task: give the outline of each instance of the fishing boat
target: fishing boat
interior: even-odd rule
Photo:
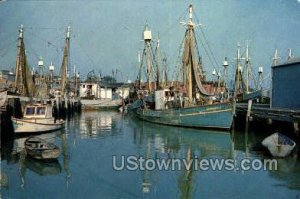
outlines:
[[[233,102],[221,97],[221,93],[213,92],[208,92],[205,88],[204,84],[205,80],[205,76],[202,67],[201,57],[198,54],[198,48],[194,29],[196,25],[193,21],[193,8],[191,4],[189,7],[189,19],[186,24],[186,30],[184,38],[182,54],[181,68],[183,72],[182,77],[182,83],[178,89],[171,87],[169,89],[155,90],[153,98],[155,102],[155,105],[146,102],[136,111],[136,115],[140,118],[147,121],[167,125],[186,127],[220,129],[227,130],[231,128],[233,117]]]
[[[33,158],[41,160],[55,159],[59,157],[60,153],[60,149],[55,145],[52,143],[47,142],[39,137],[31,136],[25,140],[25,145],[26,153]]]
[[[79,90],[82,108],[84,110],[118,110],[118,108],[122,105],[122,101],[121,97],[117,95],[114,91],[116,89],[115,85],[104,86],[103,84],[101,88],[101,86],[100,82],[104,83],[101,80],[101,76],[96,76],[94,71],[90,71],[87,76],[87,78],[84,82],[80,83],[80,90]]]
[[[267,137],[262,141],[262,145],[268,149],[272,156],[277,157],[285,157],[289,155],[292,151],[295,148],[296,144],[293,140],[282,134],[277,132]]]
[[[120,106],[121,108],[122,100],[120,99],[113,99],[115,100],[109,99],[94,99],[96,100],[81,99],[82,109],[87,110],[117,110]]]
[[[250,88],[249,84],[250,80],[250,74],[251,65],[249,53],[249,47],[247,43],[246,48],[245,56],[243,59],[241,56],[240,47],[238,44],[236,62],[235,80],[235,84],[234,88],[235,88],[234,92],[236,101],[241,102],[245,102],[249,100],[256,99],[258,99],[262,97],[262,91],[261,84],[259,88],[256,81],[254,77],[253,79],[254,83],[255,84],[257,88]],[[262,78],[261,76],[262,71],[262,67],[259,67],[259,71],[260,79]],[[243,67],[241,62],[244,58],[245,62],[245,66]],[[243,68],[245,68],[245,74],[243,77]],[[260,80],[260,84],[261,82],[263,80]]]
[[[12,121],[14,126],[14,130],[16,134],[35,133],[39,133],[53,131],[58,130],[64,127],[65,122],[62,120],[56,120],[52,115],[52,106],[47,104],[46,105],[37,103],[38,104],[30,104],[25,106],[25,109],[23,118],[17,119],[19,118],[12,118]]]

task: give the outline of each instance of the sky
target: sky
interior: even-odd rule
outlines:
[[[179,0],[111,0],[63,1],[55,0],[17,1],[9,0],[0,2],[0,69],[10,69],[15,67],[17,48],[18,29],[20,25],[24,24],[24,41],[29,62],[31,66],[37,68],[38,59],[42,55],[45,66],[49,66],[52,61],[58,73],[62,60],[64,43],[67,25],[71,25],[71,44],[70,51],[71,67],[75,66],[80,72],[81,78],[86,78],[87,73],[93,70],[97,73],[111,74],[112,69],[121,71],[117,76],[118,80],[136,79],[138,62],[137,57],[137,52],[143,49],[142,35],[145,24],[149,24],[154,40],[160,37],[160,46],[162,53],[166,56],[169,75],[171,78],[178,60],[180,45],[184,37],[185,27],[179,23],[183,20],[182,16],[187,16],[187,9],[189,4],[193,4],[195,14],[205,34],[206,40],[221,70],[224,57],[228,57],[229,63],[229,72],[231,79],[234,70],[237,45],[240,44],[243,53],[248,40],[253,73],[256,74],[260,65],[264,67],[265,83],[269,80],[274,49],[277,47],[281,62],[287,59],[288,49],[292,48],[294,56],[300,57],[300,0],[194,0],[189,1]],[[203,58],[204,68],[210,77],[213,66],[209,60],[203,47],[199,44],[199,51]],[[200,32],[199,27],[195,30]]]

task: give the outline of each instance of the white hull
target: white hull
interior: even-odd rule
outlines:
[[[283,135],[278,133],[274,133],[266,138],[262,141],[262,145],[266,147],[274,157],[285,157],[289,155],[292,151],[296,145],[296,143],[292,140],[289,138]]]
[[[52,131],[58,130],[64,127],[64,121],[61,121],[57,120],[55,124],[53,118],[40,118],[24,119],[20,119],[12,118],[13,123],[15,131],[15,133],[19,134],[20,133],[36,133]]]
[[[81,99],[82,108],[85,109],[93,109],[110,108],[117,108],[122,105],[122,100],[120,99],[114,99],[116,100],[108,99],[94,99],[96,100],[90,99],[92,100],[85,99]]]

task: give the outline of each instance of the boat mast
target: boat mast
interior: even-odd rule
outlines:
[[[138,51],[138,72],[139,70],[138,77],[138,89],[141,89],[141,68],[142,70],[141,60],[140,51]]]
[[[24,96],[33,97],[35,90],[35,86],[33,82],[32,76],[29,70],[29,66],[27,61],[24,43],[23,38],[23,25],[20,26],[19,32],[17,56],[16,65],[15,88],[15,92],[22,94]]]
[[[167,81],[167,77],[166,70],[167,65],[166,61],[167,63],[167,59],[165,56],[162,61],[163,61],[163,65],[161,66],[163,66],[162,73],[162,87],[163,89],[166,85]]]
[[[147,74],[147,82],[148,90],[151,91],[151,76],[152,72],[151,55],[151,48],[152,34],[147,24],[145,27],[144,33],[143,37],[144,35],[145,50],[146,58]]]
[[[190,99],[192,99],[193,95],[192,78],[192,68],[194,63],[193,62],[194,57],[192,56],[192,52],[190,52],[194,49],[191,49],[193,34],[194,28],[194,24],[192,20],[193,16],[193,10],[192,5],[189,5],[189,20],[187,24],[186,37],[184,54],[183,58],[184,58],[183,62],[184,66],[183,70],[184,74],[183,73],[184,80],[186,87],[187,93],[187,97]]]
[[[225,92],[228,92],[226,91],[227,89],[227,72],[229,64],[228,63],[227,57],[226,56],[223,62],[223,69],[224,67],[223,74],[223,85],[225,89]],[[226,93],[229,94],[229,93],[230,92]]]
[[[70,38],[70,26],[67,27],[66,39],[64,51],[63,60],[61,68],[61,94],[64,95],[67,87],[67,77],[69,62],[69,56]]]
[[[21,55],[23,40],[23,25],[21,25],[19,31],[18,43],[17,50],[16,69],[15,67],[15,92],[19,92],[23,89],[21,89],[22,85],[23,84],[18,82],[22,81],[19,77],[22,72],[22,68],[20,67],[21,59]]]
[[[240,47],[238,44],[237,55],[236,59],[237,61],[237,65],[235,77],[235,89],[234,96],[235,94],[234,98],[236,99],[236,95],[242,93],[243,93],[243,86],[242,71],[241,58],[242,60],[240,53]]]
[[[249,52],[248,43],[247,41],[246,51],[246,55],[245,59],[246,63],[246,92],[249,93],[249,61],[250,63]]]
[[[156,54],[156,89],[160,88],[159,87],[160,71],[159,73],[160,58],[160,42],[159,37],[157,41]]]

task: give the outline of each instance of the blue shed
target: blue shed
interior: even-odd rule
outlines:
[[[278,65],[272,66],[272,91],[271,108],[284,108],[289,109],[300,110],[300,58],[292,58],[286,62]]]

